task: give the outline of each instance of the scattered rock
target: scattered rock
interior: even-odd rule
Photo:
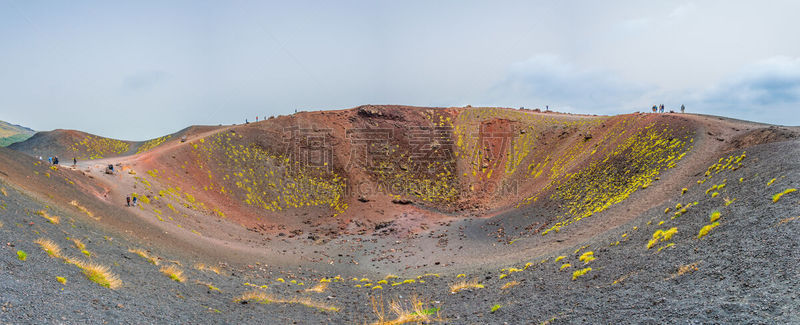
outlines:
[[[397,204],[403,205],[407,205],[412,203],[412,201],[408,199],[394,199],[393,198],[392,203]]]

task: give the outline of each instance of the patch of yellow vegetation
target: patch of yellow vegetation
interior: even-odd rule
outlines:
[[[677,226],[667,230],[663,230],[659,229],[654,232],[650,240],[647,245],[647,249],[651,249],[654,246],[659,242],[663,242],[671,240],[671,237],[678,232]]]
[[[783,196],[789,193],[791,193],[797,191],[797,189],[793,188],[789,188],[787,189],[772,196],[772,202],[775,203]]]
[[[681,138],[668,128],[662,129],[658,124],[652,124],[637,131],[632,135],[619,141],[616,146],[611,147],[611,143],[607,144],[609,153],[602,159],[595,160],[588,166],[575,173],[565,175],[558,180],[551,199],[563,202],[565,213],[556,224],[541,234],[545,235],[551,231],[558,231],[563,227],[602,211],[626,199],[634,192],[643,188],[654,181],[663,170],[671,168],[686,155],[690,148],[688,144],[689,134]],[[625,132],[621,129],[615,137],[619,137]]]
[[[700,239],[707,235],[711,230],[718,226],[719,226],[719,222],[712,222],[714,223],[702,227],[698,234],[697,238]]]
[[[584,275],[588,272],[592,270],[592,268],[591,267],[587,267],[573,272],[572,280],[574,281],[575,280],[579,277]]]
[[[710,216],[710,222],[712,222],[712,223],[716,221],[721,217],[721,213],[718,211],[713,211]]]
[[[201,169],[203,160],[234,172],[223,175],[215,175],[209,170],[209,184],[205,187],[217,189],[222,194],[229,194],[249,205],[262,208],[269,211],[281,211],[285,209],[315,206],[329,206],[338,215],[348,208],[345,197],[346,180],[325,166],[317,167],[309,167],[297,157],[288,157],[281,153],[273,153],[253,143],[242,145],[240,136],[229,133],[219,133],[193,145],[197,159],[196,163]],[[236,190],[227,189],[217,182],[228,182],[235,184]]]
[[[147,141],[139,147],[136,153],[137,154],[145,152],[150,150],[160,145],[170,138],[171,136],[172,135],[168,135],[153,139]]]
[[[592,261],[596,259],[592,251],[587,251],[589,252],[586,252],[579,257],[579,260],[587,264]]]
[[[78,143],[74,143],[71,147],[71,149],[76,158],[84,160],[102,159],[105,155],[122,154],[129,150],[129,144],[125,142],[118,140],[88,135]]]

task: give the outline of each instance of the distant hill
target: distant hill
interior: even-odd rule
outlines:
[[[25,140],[8,145],[7,148],[35,157],[49,157],[54,156],[69,160],[74,157],[80,160],[90,160],[117,157],[141,153],[148,151],[164,143],[174,141],[180,141],[181,137],[215,129],[217,127],[203,126],[192,126],[171,134],[145,141],[130,141],[108,138],[80,131],[60,129],[37,132],[31,136],[26,136]]]
[[[17,125],[2,121],[0,121],[0,146],[4,147],[14,143],[23,141],[31,137],[35,132],[35,131],[29,128]]]

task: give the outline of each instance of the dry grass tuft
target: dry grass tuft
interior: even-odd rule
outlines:
[[[234,299],[234,302],[240,302],[238,303],[247,302],[270,303],[271,297],[264,292],[259,291],[250,291],[242,294],[238,297]]]
[[[79,239],[72,238],[71,240],[74,244],[76,248],[80,250],[84,250],[86,249],[86,245]]]
[[[67,263],[75,265],[81,269],[88,279],[106,288],[115,289],[121,287],[122,283],[118,276],[111,272],[108,267],[95,263],[90,262],[88,263],[67,257],[63,258]]]
[[[50,256],[57,258],[61,258],[61,248],[57,244],[52,241],[48,239],[42,238],[37,239],[33,242],[37,244]]]
[[[328,287],[328,283],[326,282],[322,282],[310,288],[305,289],[304,291],[307,292],[312,292],[321,293],[326,291]]]
[[[234,299],[234,302],[244,303],[249,302],[266,303],[293,304],[299,304],[307,307],[330,312],[338,312],[339,308],[322,302],[318,302],[306,297],[300,297],[282,298],[268,294],[262,291],[249,291],[251,292],[246,292]]]
[[[484,285],[480,284],[477,279],[472,279],[474,280],[466,281],[462,281],[454,284],[450,286],[450,289],[451,293],[456,293],[463,290],[474,289],[479,289],[484,288]]]
[[[81,268],[86,276],[92,281],[97,283],[106,288],[115,289],[121,286],[122,282],[115,274],[111,273],[108,267],[101,265],[93,263],[83,263]]]
[[[426,303],[419,300],[416,296],[412,296],[409,302],[411,306],[405,306],[401,301],[393,300],[389,303],[389,308],[395,315],[394,319],[388,320],[386,314],[383,299],[378,300],[373,295],[371,302],[373,308],[373,312],[379,320],[371,324],[373,325],[395,325],[411,323],[415,323],[420,324],[424,323],[439,322],[443,321],[439,316],[439,308],[424,309]],[[435,313],[436,317],[433,317]]]
[[[800,216],[795,216],[797,217],[793,217],[785,218],[779,221],[778,225],[781,225],[795,220],[800,219]]]
[[[93,213],[83,206],[82,206],[75,200],[69,202],[69,204],[77,208],[91,218],[96,220],[100,220],[100,218],[96,217],[95,217]]]
[[[177,266],[173,265],[169,265],[161,268],[160,271],[166,275],[171,279],[178,282],[184,282],[186,279],[182,271]]]
[[[157,257],[149,255],[146,250],[138,249],[129,249],[128,251],[137,255],[145,259],[154,265],[159,265],[159,262]]]
[[[214,291],[221,292],[221,290],[217,287],[216,287],[211,283],[210,282],[194,281],[198,284],[203,285],[207,287],[209,291]]]
[[[700,261],[691,264],[683,265],[678,268],[677,272],[671,275],[667,280],[676,278],[677,277],[694,272],[699,270],[698,266],[700,263]]]
[[[512,281],[505,283],[501,288],[501,290],[505,290],[516,286],[520,284],[520,282],[518,281]]]
[[[51,223],[55,224],[59,224],[60,220],[61,219],[57,216],[52,216],[47,213],[48,212],[44,210],[40,210],[36,212],[36,214],[41,216],[46,219]]]
[[[118,276],[111,272],[108,267],[98,264],[89,262],[85,262],[66,256],[61,255],[61,251],[60,247],[49,239],[40,238],[34,242],[39,245],[52,257],[61,258],[65,263],[74,265],[82,270],[89,280],[97,283],[106,288],[115,289],[120,287],[122,283]]]
[[[221,271],[218,266],[209,266],[202,263],[198,263],[194,265],[194,268],[200,271],[210,271],[220,275]]]
[[[88,257],[91,257],[91,251],[90,253],[87,249],[86,251],[86,245],[79,239],[71,239],[73,242],[76,248],[80,250],[81,252],[82,253]]]
[[[637,271],[632,271],[632,272],[622,275],[622,276],[614,281],[611,285],[613,285],[621,283],[629,277],[639,272]]]

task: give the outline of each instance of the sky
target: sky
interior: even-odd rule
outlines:
[[[798,40],[800,1],[304,1],[33,1],[1,0],[0,5],[0,119],[39,130],[76,129],[108,137],[130,140],[146,140],[174,132],[188,126],[242,123],[246,119],[304,111],[348,108],[366,104],[398,104],[424,106],[493,106],[534,108],[547,106],[556,111],[593,114],[617,114],[648,110],[653,104],[664,104],[669,111],[686,104],[687,112],[719,115],[781,125],[800,125],[800,44]]]

